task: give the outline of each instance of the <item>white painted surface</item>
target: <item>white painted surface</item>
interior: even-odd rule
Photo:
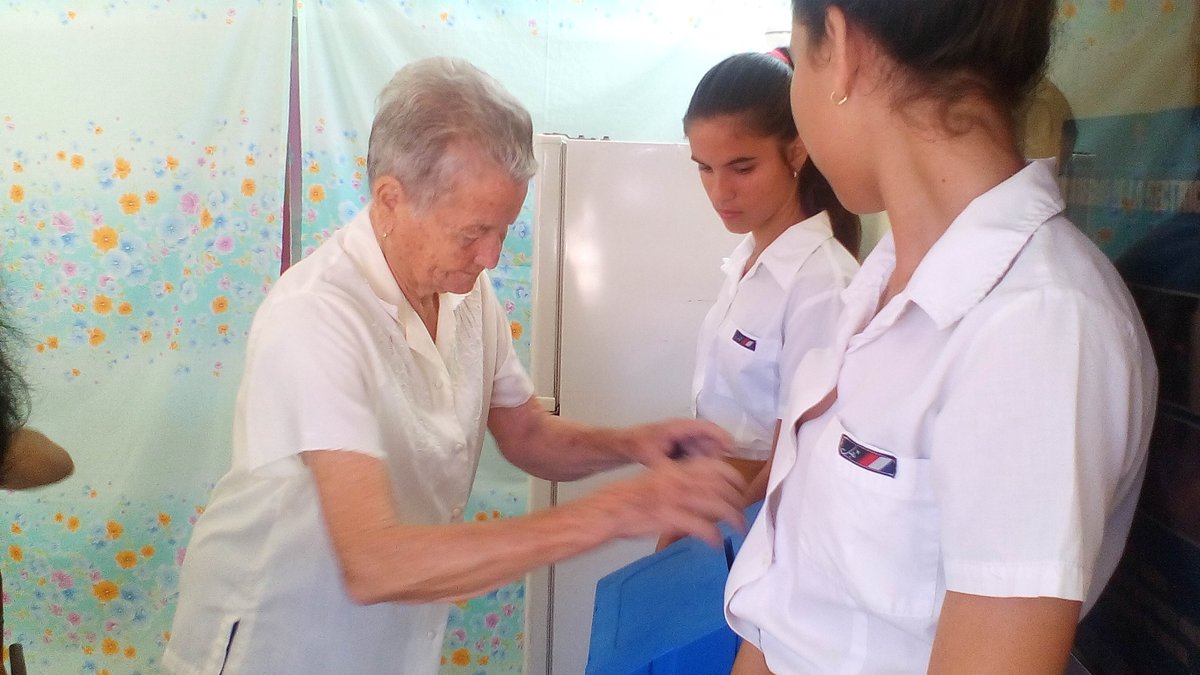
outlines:
[[[538,179],[539,204],[536,228],[532,374],[539,397],[556,399],[561,416],[602,426],[620,426],[691,414],[689,398],[698,327],[723,282],[720,264],[740,239],[726,232],[705,196],[687,145],[626,143],[539,137],[538,150],[542,171]],[[528,591],[530,674],[580,675],[586,664],[596,580],[653,550],[654,541],[646,539],[615,542],[530,577]],[[535,482],[531,487],[531,508],[570,501],[611,480],[640,470],[630,468],[572,483]]]

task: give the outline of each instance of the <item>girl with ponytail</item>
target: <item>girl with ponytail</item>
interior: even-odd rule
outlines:
[[[692,395],[696,414],[725,428],[733,436],[738,455],[728,459],[748,480],[747,504],[760,499],[765,489],[766,463],[770,456],[785,392],[781,386],[808,352],[829,345],[841,304],[840,293],[857,270],[856,255],[860,239],[860,220],[841,205],[826,180],[809,159],[793,122],[789,97],[791,71],[785,52],[772,54],[746,53],[734,55],[715,65],[699,82],[682,122],[707,195],[728,231],[746,236],[724,264],[726,280],[701,329]]]

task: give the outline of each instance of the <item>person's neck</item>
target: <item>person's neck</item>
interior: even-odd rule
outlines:
[[[419,317],[426,328],[432,340],[436,341],[439,309],[439,294],[436,290],[421,284],[411,275],[411,268],[403,265],[394,265],[389,259],[389,267],[402,294]]]
[[[789,203],[761,226],[749,232],[754,243],[751,253],[744,266],[741,273],[743,277],[754,265],[765,250],[788,229],[793,225],[807,218],[798,201]]]
[[[905,288],[926,254],[972,201],[1021,170],[1025,164],[1007,132],[994,124],[990,129],[981,125],[963,134],[952,137],[910,131],[898,135],[882,155],[877,171],[880,178],[881,196],[891,224],[896,252],[896,264],[880,302],[880,308]]]
[[[376,235],[382,253],[389,270],[399,290],[422,321],[432,338],[436,340],[437,319],[439,308],[439,294],[436,289],[423,282],[412,266],[401,257],[398,251],[410,251],[419,256],[415,248],[403,244],[405,228],[400,227],[400,223],[390,222],[382,211],[372,210],[372,221],[378,225]],[[385,238],[381,235],[385,232],[389,235]]]

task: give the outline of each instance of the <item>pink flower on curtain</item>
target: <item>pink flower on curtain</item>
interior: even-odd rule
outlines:
[[[69,574],[62,570],[54,570],[51,575],[51,581],[61,589],[73,588],[73,579]]]
[[[180,210],[189,215],[194,215],[199,212],[200,202],[199,196],[194,192],[185,192],[180,198]]]
[[[57,211],[52,218],[52,222],[56,229],[61,233],[67,233],[73,230],[74,223],[72,217],[67,213],[63,211]]]

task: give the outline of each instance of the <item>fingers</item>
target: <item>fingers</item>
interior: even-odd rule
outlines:
[[[727,432],[716,425],[706,421],[698,420],[673,420],[671,430],[673,441],[684,449],[687,455],[691,457],[722,457],[730,453],[733,448],[732,438]]]
[[[705,479],[693,481],[693,497],[706,500],[704,505],[697,505],[698,510],[713,517],[714,522],[726,522],[742,530],[746,529],[743,509],[745,482],[740,473],[723,461],[709,458],[696,458],[685,461],[683,469],[691,473],[698,473]]]
[[[724,457],[732,451],[732,438],[723,429],[707,421],[680,419],[674,419],[634,428],[631,434],[629,457],[647,466],[654,467],[670,460],[677,460],[687,457]]]
[[[695,537],[716,548],[722,548],[723,537],[718,527],[706,519],[684,513],[676,522],[681,539],[685,536]]]
[[[596,500],[604,500],[604,509],[616,520],[615,531],[618,536],[632,537],[662,535],[675,538],[692,535],[719,547],[723,539],[716,523],[723,521],[744,529],[744,519],[741,508],[744,482],[740,475],[722,461],[708,458],[690,458],[678,462],[670,463],[651,469],[632,479],[608,486],[595,495]]]

